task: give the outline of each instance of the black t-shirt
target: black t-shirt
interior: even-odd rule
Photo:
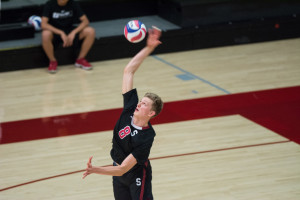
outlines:
[[[139,127],[133,124],[132,120],[135,109],[138,103],[138,98],[136,89],[134,89],[124,94],[123,95],[124,105],[122,113],[114,128],[113,135],[111,155],[112,159],[120,165],[126,157],[131,154],[136,158],[138,165],[145,165],[145,163],[148,159],[155,135],[155,131],[149,121],[148,127]]]
[[[50,24],[57,28],[62,29],[70,29],[73,25],[74,24],[79,22],[79,18],[83,16],[85,14],[84,13],[80,7],[78,2],[71,0],[69,0],[67,4],[64,6],[59,6],[57,2],[57,0],[49,0],[44,6],[43,12],[42,16],[47,17],[49,20],[49,24]]]

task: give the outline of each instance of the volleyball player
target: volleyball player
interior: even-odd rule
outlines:
[[[113,187],[115,199],[121,200],[153,199],[151,182],[152,178],[152,171],[149,159],[148,159],[155,135],[155,132],[150,122],[150,119],[156,116],[161,112],[163,105],[161,98],[155,94],[151,93],[146,93],[144,97],[139,101],[138,100],[137,90],[133,88],[133,81],[134,75],[146,57],[152,53],[157,46],[161,43],[159,39],[161,35],[161,31],[155,27],[148,31],[147,45],[138,53],[134,56],[124,69],[123,76],[122,91],[124,103],[122,113],[114,128],[113,134],[111,156],[113,162],[113,166],[99,167],[92,165],[92,157],[89,158],[86,170],[83,175],[83,178],[91,174],[96,174],[109,175],[113,176]]]

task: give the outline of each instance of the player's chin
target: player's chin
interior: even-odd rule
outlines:
[[[137,117],[139,117],[143,114],[141,112],[136,110],[133,115]]]

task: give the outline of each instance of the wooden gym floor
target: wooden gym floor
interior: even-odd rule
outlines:
[[[160,94],[165,102],[165,110],[153,123],[157,134],[150,156],[153,169],[153,191],[155,199],[189,199],[214,200],[219,199],[238,200],[242,199],[279,200],[291,200],[300,199],[300,137],[299,133],[300,105],[300,38],[286,40],[155,55],[148,57],[136,74],[134,85],[138,90],[140,96],[149,91]],[[81,177],[89,156],[94,155],[93,165],[112,165],[109,154],[111,143],[113,125],[122,105],[121,88],[122,70],[130,58],[126,58],[92,63],[95,68],[91,71],[84,71],[71,65],[59,67],[58,73],[54,75],[47,74],[46,68],[0,73],[0,100],[0,199],[113,199],[111,176],[90,175],[82,181]]]

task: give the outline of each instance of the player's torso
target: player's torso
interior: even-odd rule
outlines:
[[[75,14],[72,4],[68,4],[65,6],[60,6],[56,4],[51,4],[51,9],[50,7],[51,13],[49,23],[55,26],[63,28],[64,27],[72,26],[75,20],[73,19],[76,17]]]
[[[147,139],[148,134],[147,136],[146,134],[151,130],[140,130],[140,128],[135,126],[132,122],[132,115],[131,113],[127,113],[123,115],[122,115],[119,120],[116,126],[114,135],[119,144],[123,147],[123,150],[127,152],[131,152],[133,148],[143,143],[144,140]]]
[[[154,137],[155,134],[153,129],[151,125],[145,129],[144,130],[139,127],[135,126],[132,122],[132,118],[133,112],[125,112],[127,113],[122,113],[122,114],[117,123],[114,130],[114,141],[118,144],[113,146],[115,147],[113,148],[121,148],[115,150],[124,152],[124,157],[129,155],[133,150],[133,149],[146,142],[149,138]]]

